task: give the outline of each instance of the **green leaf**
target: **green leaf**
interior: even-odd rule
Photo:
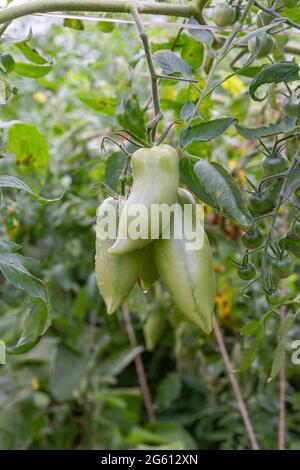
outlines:
[[[122,349],[121,351],[117,351],[111,354],[110,357],[102,362],[99,368],[99,372],[101,375],[105,375],[109,377],[113,377],[118,375],[133,361],[137,354],[139,354],[144,350],[140,346],[133,349],[127,348]]]
[[[286,335],[289,331],[291,327],[295,321],[297,317],[297,314],[290,314],[286,316],[280,327],[278,331],[278,336],[282,337]]]
[[[278,63],[264,66],[261,70],[255,77],[250,84],[249,89],[252,98],[256,101],[262,101],[266,98],[267,94],[261,98],[257,97],[256,92],[259,87],[264,84],[277,83],[282,83],[280,82],[288,83],[299,79],[299,66],[294,62],[282,62]]]
[[[14,59],[12,55],[7,53],[2,53],[4,54],[0,54],[0,62],[1,66],[6,74],[7,74],[11,73],[14,69],[15,63]]]
[[[233,124],[235,120],[234,118],[222,118],[200,123],[182,130],[181,129],[180,138],[180,144],[183,148],[192,142],[198,141],[203,142],[209,141],[219,136],[225,132],[229,126]]]
[[[7,252],[0,251],[0,270],[7,281],[14,285],[17,288],[25,291],[30,297],[39,298],[46,302],[48,301],[47,296],[46,290],[44,286],[43,282],[34,276],[23,266],[24,258],[19,255],[15,253]]]
[[[298,238],[297,240],[291,237],[289,231],[283,238],[279,240],[279,245],[280,247],[285,249],[291,253],[299,259],[300,259],[300,241]],[[300,181],[299,184],[300,186]]]
[[[27,310],[25,315],[25,319],[20,338],[17,343],[14,347],[7,347],[7,352],[10,354],[22,354],[26,352],[36,345],[41,338],[45,333],[51,324],[51,311],[48,303],[43,302],[39,299],[35,299],[37,300],[32,300],[30,305]]]
[[[81,102],[91,109],[100,113],[100,114],[111,116],[115,115],[117,103],[116,99],[112,98],[107,98],[102,96],[97,92],[91,91],[88,93],[81,93],[77,96]]]
[[[261,70],[261,67],[257,66],[248,66],[250,67],[236,69],[237,76],[238,75],[246,77],[251,78],[252,78],[256,76]]]
[[[35,49],[30,46],[25,42],[21,42],[23,43],[19,43],[14,47],[17,47],[21,52],[25,58],[34,63],[40,65],[48,64],[49,60],[44,57]]]
[[[83,22],[79,19],[73,18],[65,18],[63,23],[64,27],[66,27],[77,30],[84,30],[84,26]]]
[[[163,74],[167,75],[171,75],[180,73],[187,78],[194,78],[192,72],[192,68],[175,53],[171,51],[167,50],[159,50],[153,54],[154,59],[155,59],[162,70]]]
[[[300,10],[298,5],[297,7],[297,3],[295,0],[295,6],[291,7],[289,7],[285,5],[280,11],[280,15],[281,15],[284,17],[288,18],[293,21],[299,24],[300,24]]]
[[[8,132],[8,148],[11,153],[15,154],[18,168],[25,173],[32,172],[43,182],[47,172],[49,156],[48,144],[45,138],[33,124],[16,123],[9,127]]]
[[[4,240],[0,238],[0,250],[3,251],[16,251],[21,248],[21,245],[17,244],[16,243],[5,240]]]
[[[28,63],[19,62],[15,62],[15,66],[14,71],[15,72],[20,75],[31,78],[36,78],[43,77],[52,71],[52,66],[47,65],[36,65]]]
[[[65,401],[71,399],[75,390],[77,390],[84,375],[87,369],[88,363],[88,358],[78,354],[76,354],[63,346],[59,346],[56,356],[54,367],[50,380],[50,390],[58,401]]]
[[[274,354],[274,358],[272,363],[271,372],[270,376],[269,381],[275,379],[279,372],[284,359],[286,347],[287,339],[286,337],[283,337],[278,344],[275,350]]]
[[[195,108],[194,104],[190,101],[187,101],[182,107],[180,111],[180,116],[182,120],[186,123],[187,121],[193,113]]]
[[[28,417],[25,420],[22,411],[22,403],[20,398],[18,402],[16,397],[10,397],[10,400],[7,400],[6,405],[1,407],[0,412],[0,450],[17,449],[21,451],[28,448],[32,442],[32,437],[28,429]]]
[[[110,33],[115,29],[115,25],[113,22],[109,21],[100,21],[102,22],[98,22],[97,25],[99,30],[105,33]],[[110,17],[109,14],[106,14],[105,17],[108,18]]]
[[[265,337],[264,332],[262,329],[258,334],[257,336],[252,342],[248,348],[244,350],[241,361],[239,369],[240,373],[241,372],[245,371],[250,368],[251,365],[257,356],[259,349],[263,342]]]
[[[171,372],[165,377],[161,380],[158,386],[158,390],[156,400],[157,407],[161,410],[168,410],[174,401],[176,401],[180,396],[182,388],[182,384],[179,375],[175,372]]]
[[[105,173],[105,181],[108,186],[115,190],[117,189],[121,173],[124,166],[124,160],[125,162],[124,154],[120,152],[113,152],[109,157],[106,164]]]
[[[290,196],[300,188],[300,168],[295,168],[288,178],[286,194],[287,198],[288,197]]]
[[[14,44],[23,43],[29,41],[32,37],[32,33],[30,29],[29,32],[27,32],[23,33],[22,37],[19,37],[19,38],[6,35],[6,34],[1,35],[0,40],[0,44]]]
[[[58,198],[51,199],[45,198],[36,194],[32,191],[28,185],[21,180],[15,177],[7,175],[3,175],[1,176],[0,177],[0,188],[10,188],[20,190],[27,192],[35,199],[40,202],[45,203],[51,203],[59,201],[63,197],[64,193],[59,196]]]
[[[192,450],[198,448],[192,436],[187,432],[185,428],[175,421],[169,422],[164,422],[157,421],[147,424],[144,428],[137,426],[132,427],[128,435],[128,443],[132,446],[138,446],[138,448],[145,448],[147,444],[152,446],[160,444],[162,449],[166,449],[169,444],[169,449],[174,449],[173,444],[175,443],[181,449],[185,449]],[[152,447],[146,447],[149,448],[154,448]]]
[[[215,162],[209,162],[201,158],[194,166],[194,171],[202,188],[203,186],[215,202],[214,206],[217,206],[222,209],[233,218],[239,222],[242,226],[248,226],[252,224],[252,217],[245,206],[239,189],[235,182],[234,178],[219,164]]]
[[[136,135],[142,138],[146,138],[145,117],[145,111],[141,108],[136,95],[128,95],[123,101],[122,111],[118,115],[118,121],[122,127]]]
[[[246,335],[251,335],[255,333],[261,328],[262,328],[262,323],[258,321],[253,320],[244,325],[245,326],[241,329],[240,333]]]
[[[236,123],[235,125],[237,132],[246,139],[251,140],[256,140],[275,135],[292,131],[295,126],[297,118],[292,116],[283,116],[281,120],[278,124],[271,124],[268,126],[264,126],[256,128],[248,128],[240,126]]]
[[[219,206],[216,202],[214,197],[209,194],[203,184],[199,180],[195,174],[193,165],[191,159],[187,157],[183,157],[180,161],[181,180],[189,187],[198,198],[206,204],[211,206],[215,208],[219,208]]]
[[[6,363],[6,348],[5,344],[1,339],[0,342],[0,365],[5,365]]]
[[[10,98],[13,92],[13,89],[10,81],[8,78],[7,74],[3,71],[2,71],[0,67],[0,104],[6,104],[6,103]]]
[[[198,30],[194,29],[189,29],[187,30],[189,34],[189,35],[199,42],[205,44],[209,47],[211,47],[214,41],[214,37],[211,31],[209,30],[202,29]],[[193,17],[189,19],[187,23],[189,25],[199,25],[198,21],[196,21]]]

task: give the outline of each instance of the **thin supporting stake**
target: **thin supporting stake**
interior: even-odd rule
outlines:
[[[135,356],[135,365],[140,386],[142,394],[149,421],[155,421],[156,417],[149,389],[142,358],[140,353]],[[123,318],[129,341],[132,348],[136,348],[138,346],[136,337],[135,333],[131,319],[129,310],[127,304],[123,304],[121,309]]]
[[[213,322],[213,326],[214,332],[218,345],[221,354],[224,361],[225,365],[232,388],[235,395],[242,419],[250,441],[253,450],[259,450],[259,447],[252,425],[241,391],[239,384],[237,380],[236,376],[233,371],[233,366],[229,357],[224,341],[221,331],[216,318],[214,315]]]

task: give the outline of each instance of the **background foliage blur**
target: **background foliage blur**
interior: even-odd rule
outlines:
[[[20,177],[37,193],[53,199],[66,191],[61,201],[44,205],[25,192],[5,189],[1,192],[0,229],[2,238],[21,245],[20,254],[37,262],[23,260],[33,274],[44,282],[52,307],[52,326],[35,347],[22,355],[8,355],[6,365],[0,366],[0,449],[124,449],[128,448],[199,449],[245,449],[249,445],[215,340],[201,337],[196,327],[181,321],[162,285],[157,282],[148,299],[136,286],[129,299],[129,307],[140,346],[145,347],[143,327],[150,312],[159,312],[161,335],[152,351],[144,350],[142,355],[158,421],[148,424],[133,362],[137,350],[131,350],[120,313],[108,317],[96,286],[94,271],[95,216],[97,206],[106,194],[104,183],[116,191],[124,157],[114,147],[107,144],[105,154],[101,156],[99,144],[101,137],[113,128],[127,128],[144,135],[144,106],[149,96],[149,81],[136,32],[133,26],[85,23],[55,20],[44,18],[18,20],[6,33],[13,38],[25,39],[33,24],[33,37],[25,43],[40,51],[39,59],[21,44],[1,43],[1,52],[10,52],[19,66],[9,76],[11,84],[1,82],[1,146],[0,173]],[[238,255],[241,233],[240,228],[206,207],[206,225],[213,247],[218,280],[217,311],[231,356],[237,368],[245,359],[243,352],[253,336],[239,333],[247,322],[258,320],[267,308],[263,297],[256,292],[251,300],[244,302],[241,296],[242,283],[231,266],[230,258]],[[275,321],[269,323],[263,341],[254,352],[255,359],[238,375],[258,439],[264,449],[276,448],[278,381],[267,383],[278,338],[276,332],[278,326]],[[260,125],[269,120],[277,105],[270,102],[268,107],[250,101],[247,91],[247,77],[234,77],[203,103],[202,114],[212,118],[228,113],[248,125]],[[17,342],[30,301],[26,292],[13,286],[0,276],[0,338],[11,347]],[[212,142],[194,144],[193,153],[219,161],[231,171],[248,150],[247,146],[232,130]],[[299,449],[300,405],[300,383],[299,366],[293,366],[288,354],[287,361],[287,441],[289,449]],[[166,123],[180,116],[180,110],[187,99],[194,100],[197,94],[191,85],[166,81],[161,86],[161,97]],[[193,69],[201,85],[203,73],[203,45],[184,32],[174,49]],[[176,30],[153,27],[148,29],[154,51],[173,47]],[[294,294],[300,289],[297,272],[288,281],[288,290]],[[254,177],[261,173],[260,156],[253,160],[252,169]],[[299,339],[299,329],[296,325],[289,331],[289,341]],[[169,140],[174,146],[179,143],[176,129]],[[242,170],[238,176],[240,185],[245,186],[245,176]],[[219,73],[225,75],[226,61]],[[12,96],[5,105],[8,92]]]

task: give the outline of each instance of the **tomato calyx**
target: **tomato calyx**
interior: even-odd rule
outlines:
[[[270,292],[266,292],[267,302],[268,300],[269,305],[275,306],[280,305],[284,302],[285,298],[284,294],[281,291],[278,287],[274,287]]]
[[[263,234],[260,229],[251,229],[247,231],[242,235],[242,241],[245,247],[249,249],[255,249],[261,246],[263,242],[264,238]]]
[[[264,191],[266,192],[260,192],[252,193],[249,198],[249,203],[252,211],[254,215],[257,214],[259,215],[268,213],[269,212],[274,208],[274,200],[269,191]]]
[[[266,176],[273,176],[279,174],[280,174],[286,171],[288,164],[288,162],[286,158],[277,153],[269,155],[265,155],[263,159],[263,167],[265,175]]]
[[[232,262],[233,266],[237,269],[238,275],[242,280],[251,280],[255,278],[256,273],[256,269],[253,263],[249,262],[249,258],[248,254],[245,254],[241,263],[237,262],[238,261],[232,260]]]
[[[284,255],[282,255],[278,258],[272,259],[272,267],[275,277],[282,279],[288,278],[292,273],[293,269],[293,262],[291,256],[288,254]]]
[[[243,280],[251,280],[255,278],[256,273],[256,269],[253,263],[248,262],[245,264],[240,266],[240,267],[238,270],[238,276]]]

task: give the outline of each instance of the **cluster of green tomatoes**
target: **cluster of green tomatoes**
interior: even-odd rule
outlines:
[[[274,216],[275,207],[281,192],[282,184],[282,178],[287,170],[288,166],[288,162],[287,158],[281,155],[279,150],[274,146],[273,151],[264,155],[263,162],[264,177],[258,186],[249,196],[249,202],[254,220],[254,226],[243,233],[242,238],[242,242],[246,249],[242,263],[234,263],[238,270],[238,274],[241,279],[247,281],[252,281],[256,279],[257,271],[254,263],[249,261],[250,256],[255,253],[263,250],[265,254],[261,257],[266,260],[267,270],[271,275],[271,279],[267,279],[268,282],[263,282],[264,288],[269,304],[274,305],[278,305],[284,303],[284,296],[279,286],[280,280],[288,278],[293,273],[293,261],[291,253],[299,257],[300,251],[300,219],[294,218],[291,224],[289,231],[277,242],[274,236],[274,225],[269,227],[268,236],[265,236],[260,226],[260,222],[265,218]],[[262,273],[263,278],[263,269],[264,263],[261,261]]]

